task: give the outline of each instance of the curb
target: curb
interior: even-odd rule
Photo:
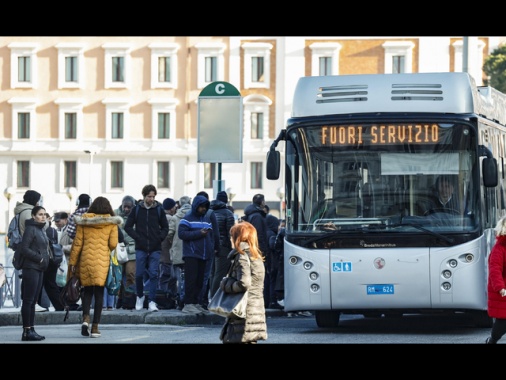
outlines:
[[[206,315],[200,314],[187,314],[177,310],[160,310],[156,312],[117,309],[119,310],[103,311],[101,317],[101,324],[155,324],[162,325],[166,324],[171,325],[223,325],[225,318],[215,314]],[[82,311],[70,311],[67,320],[64,322],[65,312],[63,311],[35,312],[35,325],[82,324]],[[0,312],[0,326],[22,326],[22,320],[20,311],[14,310],[12,311]],[[279,316],[287,316],[283,310],[273,309],[266,309],[266,317]],[[91,313],[93,316],[93,309]]]

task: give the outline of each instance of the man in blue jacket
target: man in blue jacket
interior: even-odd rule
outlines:
[[[186,313],[197,314],[209,314],[209,312],[199,304],[199,294],[203,286],[205,270],[207,261],[213,259],[220,246],[218,225],[215,218],[211,218],[207,212],[210,206],[209,200],[205,197],[201,195],[197,195],[192,202],[192,209],[184,216],[179,225],[178,234],[183,243],[183,255],[185,276],[184,307],[182,311]]]

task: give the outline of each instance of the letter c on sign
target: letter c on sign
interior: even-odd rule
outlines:
[[[219,94],[223,94],[225,91],[224,84],[217,84],[215,88],[216,93]]]

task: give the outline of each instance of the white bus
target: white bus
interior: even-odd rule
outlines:
[[[487,314],[487,258],[495,239],[494,226],[506,210],[504,170],[506,143],[506,96],[491,87],[478,87],[468,73],[414,73],[303,77],[299,79],[294,95],[292,115],[267,154],[267,179],[278,179],[281,167],[280,153],[275,149],[280,141],[285,141],[284,179],[286,203],[286,233],[284,247],[285,311],[313,310],[319,327],[337,327],[342,314],[362,314],[366,317],[398,317],[404,314],[435,313],[468,313],[479,326],[490,327],[492,321]],[[453,184],[452,205],[436,207],[436,180],[443,175]]]

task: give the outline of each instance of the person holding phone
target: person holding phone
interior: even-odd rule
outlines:
[[[180,222],[178,230],[178,235],[183,243],[183,254],[185,278],[184,301],[185,307],[181,310],[186,313],[197,314],[209,314],[211,313],[199,304],[199,295],[203,286],[207,261],[213,259],[215,251],[219,250],[220,243],[219,238],[219,228],[216,221],[216,218],[212,218],[207,212],[210,206],[210,201],[202,195],[198,195],[193,199],[191,211],[186,214]]]

